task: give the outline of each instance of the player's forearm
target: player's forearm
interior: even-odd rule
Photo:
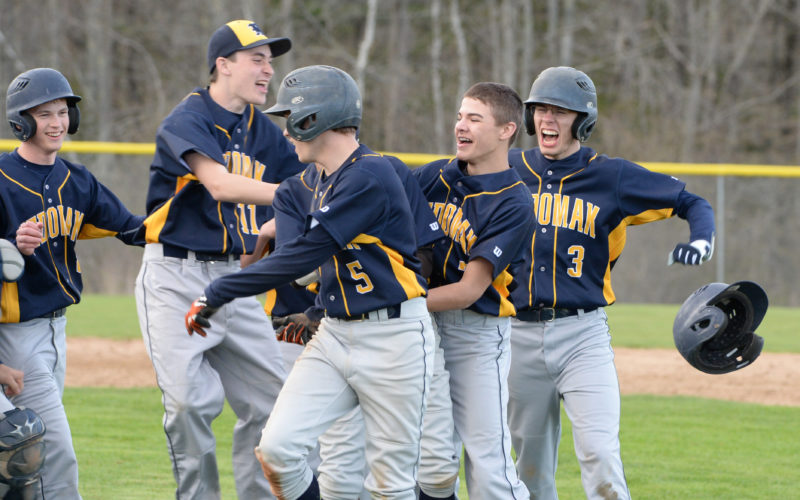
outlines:
[[[199,153],[193,152],[185,154],[185,159],[194,174],[216,201],[262,205],[271,205],[277,185],[263,182],[259,180],[230,173],[225,166]]]
[[[278,184],[268,183],[234,174],[226,173],[226,178],[222,179],[218,179],[210,184],[203,183],[211,195],[216,201],[262,205],[271,205],[274,197],[274,194]]]
[[[678,198],[678,203],[676,209],[676,214],[680,217],[686,220],[689,224],[691,233],[690,240],[702,240],[711,241],[715,232],[714,212],[710,204],[702,197],[686,191],[682,191]]]
[[[476,301],[481,296],[485,289],[476,290],[467,286],[462,282],[454,283],[429,289],[426,301],[429,312],[437,312],[449,310],[455,310],[466,309]]]
[[[204,291],[208,306],[219,307],[236,298],[253,296],[275,288],[307,274],[321,265],[339,249],[339,245],[320,226],[284,245],[266,258],[259,261],[238,272],[213,280]]]

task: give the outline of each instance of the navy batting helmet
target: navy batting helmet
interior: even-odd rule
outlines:
[[[711,283],[702,287],[689,296],[678,311],[673,327],[673,333],[675,344],[682,356],[697,369],[710,374],[721,374],[740,369],[754,361],[759,355],[763,347],[764,339],[754,333],[765,315],[768,305],[768,299],[764,290],[756,282],[740,281],[730,285],[723,283]]]
[[[536,104],[548,104],[578,112],[579,116],[575,120],[572,126],[572,135],[581,142],[587,141],[590,136],[598,118],[596,89],[591,79],[583,72],[571,67],[561,66],[546,69],[540,73],[533,83],[528,98],[525,102],[524,124],[529,135],[535,135],[535,128],[533,120],[533,112]]]
[[[76,103],[82,98],[74,94],[67,79],[59,72],[50,68],[37,68],[25,72],[17,76],[9,85],[6,97],[6,115],[14,135],[21,141],[27,141],[36,133],[36,121],[26,112],[39,105],[58,99],[66,99],[68,107],[69,126],[67,132],[72,135],[78,130],[80,114]]]
[[[283,80],[278,91],[276,104],[264,112],[287,117],[286,128],[289,135],[297,141],[310,141],[325,131],[345,127],[359,127],[362,115],[361,97],[356,82],[345,72],[335,67],[320,65],[314,65],[297,69],[288,74]]]

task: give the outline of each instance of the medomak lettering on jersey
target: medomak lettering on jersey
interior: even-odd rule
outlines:
[[[223,156],[229,171],[233,174],[255,179],[262,179],[267,166],[258,160],[254,160],[249,156],[238,151],[231,152],[226,150]],[[260,227],[257,216],[257,206],[253,204],[238,203],[237,208],[240,214],[239,218],[241,231],[246,234],[252,234],[257,235]]]
[[[42,241],[59,237],[67,237],[74,242],[77,238],[80,232],[85,213],[75,210],[71,207],[65,207],[62,205],[48,207],[45,212],[41,212],[28,220],[32,222],[38,222],[43,224],[43,230]]]
[[[464,252],[468,253],[471,248],[476,241],[477,237],[473,230],[469,221],[463,218],[462,208],[451,203],[433,202],[430,205],[438,221],[442,231],[454,241],[458,243]]]
[[[539,225],[550,225],[580,232],[594,239],[595,235],[595,224],[600,208],[592,203],[585,201],[581,198],[555,193],[547,193],[537,194],[532,194],[536,217]]]
[[[234,174],[257,179],[262,179],[267,166],[257,160],[253,160],[250,156],[241,153],[237,151],[232,152],[226,151],[223,156],[230,172]]]

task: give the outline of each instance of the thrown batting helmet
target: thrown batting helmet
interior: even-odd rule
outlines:
[[[287,117],[286,128],[289,135],[296,140],[308,142],[327,130],[348,127],[359,127],[362,115],[361,97],[356,82],[345,72],[335,67],[320,65],[298,68],[288,74],[283,80],[278,91],[276,104],[264,112]]]
[[[6,98],[6,115],[14,135],[21,141],[27,141],[36,133],[36,121],[26,112],[39,105],[58,99],[63,99],[67,100],[69,123],[67,133],[74,134],[78,129],[80,115],[77,103],[82,98],[74,94],[67,79],[59,72],[50,68],[37,68],[25,72],[17,76],[8,87]]]
[[[765,315],[768,305],[768,299],[764,290],[756,282],[740,281],[730,285],[723,283],[710,283],[700,288],[687,298],[677,313],[673,327],[673,334],[676,347],[684,358],[693,366],[704,373],[721,374],[740,369],[754,361],[759,355],[763,347],[764,339],[754,333]]]
[[[578,112],[578,116],[573,123],[572,128],[573,137],[583,142],[589,139],[598,118],[596,89],[591,79],[583,72],[571,67],[561,66],[546,69],[540,73],[533,83],[527,100],[525,101],[524,124],[529,135],[535,135],[535,127],[533,119],[535,104],[548,104]]]

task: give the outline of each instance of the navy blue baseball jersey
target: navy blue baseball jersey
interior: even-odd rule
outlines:
[[[509,152],[509,161],[529,187],[536,215],[536,225],[523,266],[515,274],[515,288],[511,297],[519,310],[533,307],[588,308],[610,305],[616,300],[611,285],[611,269],[624,248],[627,226],[652,222],[677,215],[689,221],[692,240],[701,239],[711,241],[714,231],[713,210],[704,199],[685,191],[685,184],[676,178],[648,170],[627,160],[599,155],[589,147],[582,147],[577,153],[561,160],[550,160],[544,157],[538,148],[525,151],[514,149]]]
[[[317,168],[311,164],[304,172],[283,181],[276,192],[273,204],[276,222],[276,247],[283,243],[292,239],[303,233],[306,215],[310,209],[318,173]],[[429,245],[445,237],[416,180],[408,166],[396,157],[386,155],[382,157],[390,161],[402,183],[413,215],[417,248]],[[300,290],[290,285],[284,285],[266,293],[265,310],[270,315],[283,316],[293,313],[305,311],[313,302],[315,295],[304,289]]]
[[[496,173],[472,176],[465,174],[466,163],[455,160],[442,159],[418,168],[414,173],[443,231],[449,238],[443,243],[434,244],[434,268],[430,286],[439,286],[460,281],[468,261],[481,256],[493,265],[493,282],[479,299],[468,308],[478,313],[501,317],[515,315],[515,310],[510,300],[508,286],[513,282],[509,269],[512,263],[521,259],[521,254],[526,238],[533,226],[533,209],[530,193],[516,171],[511,169]]]
[[[199,252],[249,254],[254,248],[260,226],[273,215],[270,207],[215,201],[194,175],[182,156],[189,152],[196,152],[226,166],[229,172],[264,181],[276,183],[303,170],[306,166],[298,160],[293,148],[283,136],[280,129],[252,105],[248,105],[242,115],[230,112],[214,102],[205,89],[194,89],[164,120],[157,131],[155,155],[151,165],[150,183],[147,198],[146,238],[148,243],[160,243]]]
[[[143,244],[143,217],[132,214],[112,192],[102,184],[83,166],[57,157],[54,165],[39,165],[28,162],[15,151],[0,156],[0,236],[15,242],[17,228],[25,221],[41,222],[44,226],[42,243],[31,256],[25,256],[25,273],[18,282],[3,282],[0,304],[2,324],[22,322],[79,302],[82,289],[81,267],[75,252],[76,240],[114,236],[128,244]]]
[[[320,268],[320,292],[316,302],[330,317],[347,317],[398,304],[410,299],[427,295],[425,279],[420,275],[420,261],[415,257],[416,245],[413,218],[402,183],[390,162],[363,145],[354,151],[341,167],[330,176],[321,174],[316,184],[304,234],[288,243],[280,245],[274,253],[237,273],[217,279],[205,289],[208,305],[214,307],[238,297],[258,294],[299,277],[316,268]]]

